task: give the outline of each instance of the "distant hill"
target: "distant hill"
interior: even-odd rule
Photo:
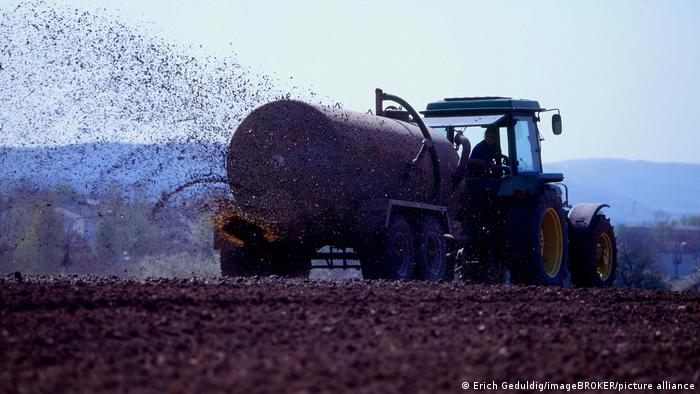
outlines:
[[[654,220],[654,211],[663,211],[674,217],[690,214],[700,214],[700,164],[670,163],[661,163],[646,161],[634,161],[618,159],[584,159],[545,164],[545,172],[561,172],[565,174],[565,183],[570,187],[570,197],[572,202],[607,202],[612,206],[608,211],[617,223],[631,223],[648,222]]]

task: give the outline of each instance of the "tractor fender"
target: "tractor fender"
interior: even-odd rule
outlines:
[[[574,206],[568,213],[568,220],[571,227],[575,230],[582,230],[588,228],[592,223],[594,218],[600,211],[602,209],[609,206],[608,204],[600,203],[582,203]]]

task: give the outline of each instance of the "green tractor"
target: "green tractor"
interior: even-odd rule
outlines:
[[[551,120],[553,132],[557,136],[563,131],[559,109],[542,109],[537,101],[495,97],[460,97],[430,103],[422,114],[425,125],[442,132],[460,153],[460,161],[452,182],[461,190],[460,210],[456,218],[463,227],[458,237],[449,237],[453,246],[448,256],[458,275],[487,283],[502,283],[508,274],[513,283],[544,285],[564,285],[569,278],[577,286],[608,287],[614,282],[616,265],[616,240],[610,220],[600,211],[609,205],[584,203],[571,207],[568,203],[568,188],[563,184],[564,174],[544,172],[541,159],[541,134],[538,127],[541,112],[556,111]],[[470,141],[482,141],[473,150]]]

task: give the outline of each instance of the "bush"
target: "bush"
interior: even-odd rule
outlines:
[[[656,244],[652,234],[638,234],[627,231],[624,226],[618,226],[618,259],[617,278],[615,284],[618,287],[625,287],[651,289],[668,289],[669,287],[664,278],[663,272],[657,261],[657,256],[654,245]]]

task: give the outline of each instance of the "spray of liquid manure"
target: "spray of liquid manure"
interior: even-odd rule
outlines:
[[[163,264],[173,268],[178,262],[211,254],[210,213],[219,199],[234,197],[225,183],[224,159],[228,141],[243,117],[260,104],[280,98],[301,98],[309,102],[320,100],[312,91],[297,88],[285,92],[277,87],[274,79],[239,64],[234,58],[192,54],[192,49],[168,42],[149,30],[124,23],[106,11],[88,11],[40,1],[28,1],[0,11],[0,199],[0,271],[60,273],[82,272],[157,275],[163,272],[150,272],[143,263],[136,270],[135,262],[173,260]]]

